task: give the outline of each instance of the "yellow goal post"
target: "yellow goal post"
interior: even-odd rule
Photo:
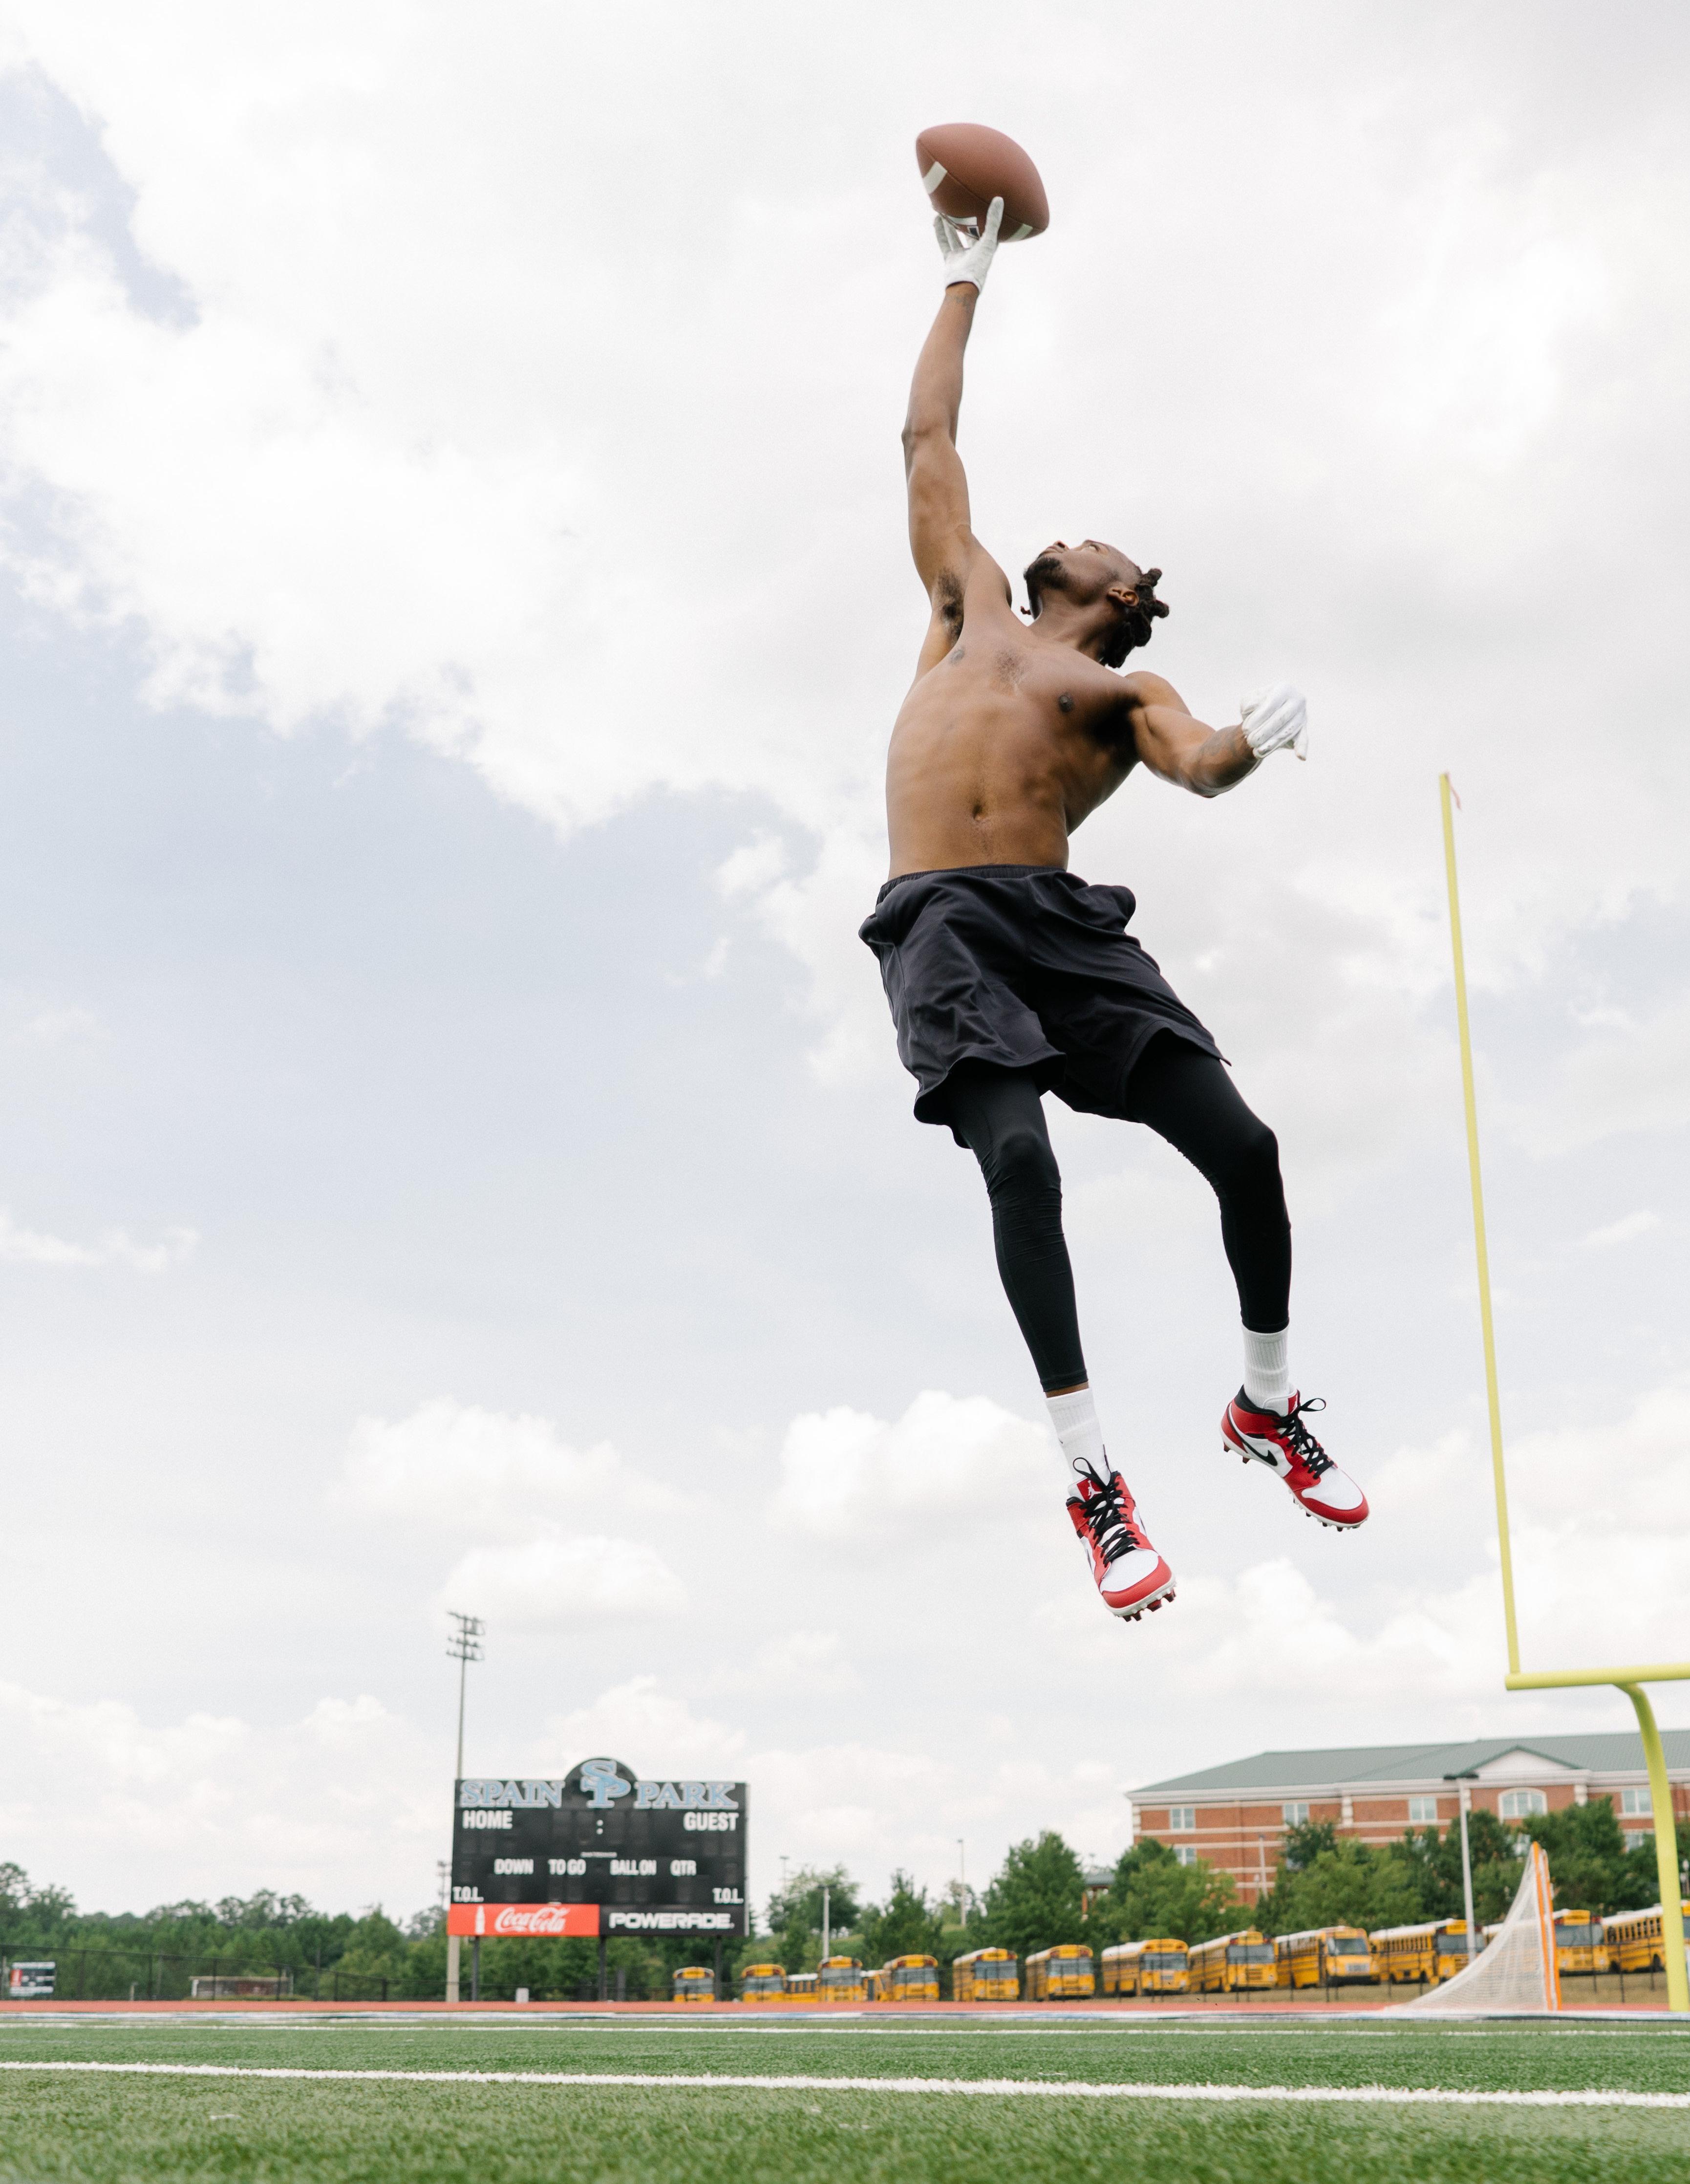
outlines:
[[[1459,894],[1451,780],[1447,772],[1439,779],[1484,1358],[1509,1667],[1504,1688],[1515,1691],[1609,1685],[1626,1693],[1636,1712],[1649,1782],[1660,1896],[1669,2009],[1690,2012],[1690,1982],[1687,1972],[1675,1817],[1660,1736],[1644,1684],[1690,1679],[1690,1662],[1524,1673],[1520,1670],[1490,1279],[1483,1203],[1474,1071]]]

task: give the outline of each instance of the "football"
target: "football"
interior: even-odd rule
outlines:
[[[979,124],[955,123],[926,128],[916,139],[916,153],[923,184],[937,210],[956,221],[982,225],[993,197],[1002,196],[1005,204],[999,239],[1009,242],[1042,233],[1048,223],[1048,206],[1043,183],[1031,158],[1014,140],[995,129]]]

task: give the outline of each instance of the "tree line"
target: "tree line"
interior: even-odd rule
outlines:
[[[770,1904],[770,1937],[742,1947],[741,1958],[779,1961],[790,1971],[813,1970],[819,1960],[821,1883],[829,1882],[833,1906],[848,1903],[856,1928],[842,1935],[836,1907],[834,1948],[874,1966],[902,1953],[933,1955],[944,1966],[968,1949],[1006,1947],[1019,1958],[1055,1945],[1088,1942],[1094,1951],[1121,1941],[1174,1937],[1192,1944],[1250,1925],[1270,1936],[1337,1924],[1375,1930],[1465,1915],[1459,1827],[1409,1829],[1399,1840],[1377,1847],[1342,1833],[1330,1822],[1288,1829],[1270,1888],[1247,1906],[1229,1875],[1202,1860],[1182,1864],[1170,1847],[1148,1838],[1122,1853],[1104,1892],[1087,1892],[1080,1858],[1058,1832],[1048,1831],[1014,1846],[965,1925],[954,1897],[931,1902],[906,1874],[896,1874],[886,1903],[857,1908],[857,1894],[843,1871],[798,1873]],[[1506,1825],[1487,1811],[1468,1816],[1476,1919],[1487,1925],[1504,1916],[1522,1877],[1521,1838],[1537,1840],[1548,1855],[1558,1906],[1604,1914],[1654,1903],[1659,1894],[1653,1842],[1628,1852],[1610,1801],[1602,1798]],[[1680,1863],[1690,1858],[1690,1822],[1678,1826]]]
[[[1170,1937],[1192,1943],[1248,1925],[1271,1934],[1342,1923],[1366,1929],[1464,1915],[1459,1827],[1411,1829],[1396,1841],[1374,1847],[1320,1822],[1288,1830],[1270,1888],[1246,1907],[1229,1875],[1201,1860],[1182,1865],[1168,1847],[1147,1839],[1122,1853],[1104,1889],[1087,1889],[1080,1857],[1053,1830],[1014,1845],[979,1902],[965,1907],[956,1884],[936,1897],[898,1871],[882,1902],[869,1901],[843,1868],[799,1869],[769,1901],[765,1922],[733,1946],[726,1969],[775,1961],[789,1972],[813,1971],[821,1960],[823,1890],[828,1891],[831,1951],[875,1967],[899,1954],[933,1955],[943,1967],[969,1949],[1003,1946],[1020,1958],[1054,1945]],[[300,1897],[267,1892],[210,1903],[185,1901],[141,1914],[79,1913],[66,1891],[33,1885],[17,1864],[0,1864],[0,1955],[58,1962],[60,1993],[184,1997],[196,1973],[282,1979],[293,1994],[331,1999],[440,1998],[447,1972],[444,1913],[436,1907],[396,1922],[378,1906],[359,1914],[320,1913]],[[1605,1914],[1649,1905],[1659,1897],[1653,1843],[1628,1852],[1609,1800],[1596,1800],[1506,1826],[1485,1811],[1469,1816],[1476,1914],[1485,1924],[1503,1917],[1520,1880],[1520,1838],[1535,1838],[1548,1852],[1558,1906]],[[596,1942],[489,1939],[481,1945],[481,1993],[493,1998],[526,1986],[535,1999],[588,1999],[598,1992]],[[696,1940],[651,1936],[610,1942],[609,1972],[630,2000],[666,1997],[675,1968],[713,1958]],[[1690,1858],[1690,1823],[1679,1824],[1680,1862]]]

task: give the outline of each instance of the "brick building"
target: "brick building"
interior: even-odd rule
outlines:
[[[1411,1827],[1448,1826],[1459,1814],[1457,1775],[1470,1771],[1470,1805],[1508,1819],[1610,1797],[1629,1845],[1653,1840],[1650,1797],[1640,1741],[1634,1733],[1599,1734],[1268,1752],[1142,1787],[1131,1793],[1134,1840],[1146,1836],[1168,1844],[1186,1864],[1200,1858],[1230,1874],[1248,1903],[1271,1882],[1286,1830],[1302,1821],[1326,1821],[1370,1844],[1387,1844]],[[1676,1819],[1690,1820],[1690,1729],[1661,1732]]]

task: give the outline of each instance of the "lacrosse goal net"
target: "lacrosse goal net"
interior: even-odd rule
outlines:
[[[1501,1927],[1482,1954],[1452,1978],[1400,2008],[1417,2014],[1474,2013],[1539,2014],[1558,2011],[1561,2005],[1553,1915],[1553,1894],[1547,1855],[1535,1841],[1529,1846],[1524,1874],[1513,1903]]]

